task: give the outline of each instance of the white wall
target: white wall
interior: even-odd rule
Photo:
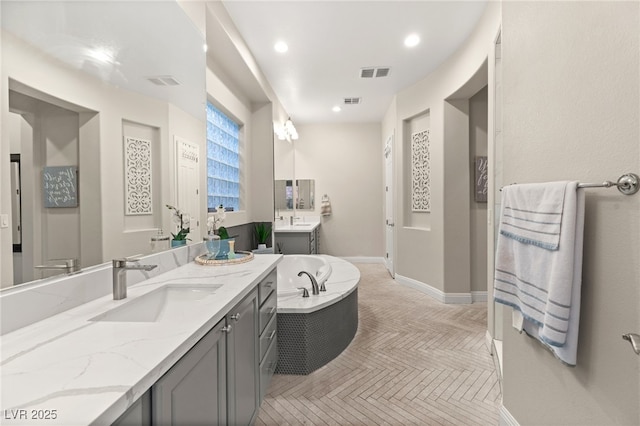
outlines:
[[[490,1],[481,22],[463,46],[435,71],[416,84],[398,93],[383,122],[382,135],[395,134],[396,209],[396,274],[446,293],[471,292],[468,263],[463,269],[456,258],[466,250],[468,259],[469,223],[468,179],[470,165],[468,164],[469,148],[467,135],[466,143],[459,148],[445,145],[445,108],[450,113],[456,108],[446,101],[475,76],[487,57],[499,28],[500,14],[500,3]],[[427,225],[414,226],[415,221],[409,219],[410,200],[403,186],[403,179],[410,168],[405,151],[410,130],[405,123],[429,111],[431,138],[431,202],[432,208]],[[452,235],[461,230],[456,224],[463,224],[466,228],[466,244]],[[465,164],[460,178],[446,176],[447,170],[455,174],[461,161]],[[464,191],[458,191],[461,178],[465,187]],[[456,140],[461,141],[464,135],[456,135]],[[453,121],[464,118],[463,113]],[[467,206],[463,209],[458,209],[458,205]],[[451,279],[445,279],[445,275],[449,275]]]
[[[295,179],[315,179],[315,211],[297,210],[297,215],[320,215],[320,199],[325,194],[329,195],[332,205],[332,216],[323,217],[320,232],[320,253],[336,256],[384,257],[383,232],[383,170],[381,163],[383,152],[379,142],[382,138],[380,123],[371,124],[306,124],[296,126],[299,134],[299,140],[295,141]],[[276,145],[287,148],[292,146],[283,141],[276,141]]]
[[[640,2],[504,2],[503,8],[504,164],[504,182],[540,182],[566,179],[593,182],[617,179],[623,172],[640,172]],[[510,327],[510,314],[504,320],[504,406],[520,425],[587,425],[640,425],[640,365],[638,357],[621,337],[623,333],[640,332],[640,195],[626,196],[613,189],[585,189],[586,203],[582,295],[577,365],[574,369],[564,366],[535,341],[517,333]]]

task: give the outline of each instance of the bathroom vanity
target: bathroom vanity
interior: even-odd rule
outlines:
[[[248,263],[224,266],[203,266],[191,262],[130,286],[127,299],[116,301],[109,294],[2,335],[2,393],[3,425],[32,424],[47,415],[46,424],[137,424],[248,424],[253,421],[277,363],[276,298],[276,267],[281,255],[259,255]]]
[[[295,221],[291,224],[283,224],[276,220],[274,231],[274,246],[277,253],[286,254],[318,254],[320,220],[312,220],[303,222]]]

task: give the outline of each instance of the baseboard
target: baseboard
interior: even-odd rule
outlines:
[[[487,302],[488,297],[487,296],[487,291],[471,291],[471,296],[473,303],[476,303]]]
[[[473,302],[471,293],[446,293],[425,283],[406,277],[396,273],[395,280],[399,283],[415,289],[424,293],[445,304],[470,304]]]
[[[486,329],[485,338],[485,344],[487,347],[491,355],[495,355],[494,354],[493,347],[494,349],[493,343],[493,339],[489,331],[487,330]]]
[[[499,421],[499,425],[502,426],[520,426],[516,419],[510,413],[502,404],[499,409],[500,418]]]
[[[385,264],[384,259],[385,258],[379,257],[371,257],[359,256],[356,256],[352,257],[339,257],[342,259],[351,263],[358,263],[379,264]]]

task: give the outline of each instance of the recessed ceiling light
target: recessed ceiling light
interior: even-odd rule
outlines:
[[[89,55],[94,59],[100,62],[105,63],[113,63],[114,61],[113,55],[109,50],[102,48],[96,48],[89,51]]]
[[[336,105],[336,107],[335,105],[332,109],[333,112],[340,112],[341,110],[341,108],[340,107]]]
[[[206,53],[208,50],[208,46],[205,42],[205,44],[203,44],[203,51]]]
[[[405,38],[404,43],[406,47],[414,47],[419,44],[420,40],[420,38],[417,34],[413,33],[414,34],[411,34]]]
[[[274,46],[274,48],[277,52],[282,53],[284,53],[288,51],[288,46],[285,42],[281,41],[278,41]]]

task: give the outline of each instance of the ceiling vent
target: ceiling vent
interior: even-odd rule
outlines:
[[[360,78],[377,78],[384,77],[388,76],[390,71],[390,67],[368,67],[360,69]]]
[[[176,86],[180,85],[179,81],[174,78],[175,77],[168,75],[164,75],[166,76],[157,76],[147,77],[148,80],[152,83],[159,86]]]
[[[344,104],[347,105],[357,105],[361,103],[362,98],[358,97],[347,97],[349,98],[344,98]]]

